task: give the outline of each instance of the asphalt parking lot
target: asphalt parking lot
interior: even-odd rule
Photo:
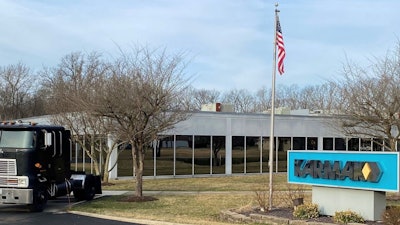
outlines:
[[[62,197],[55,200],[49,200],[46,208],[44,212],[38,213],[32,213],[27,210],[26,206],[16,205],[0,205],[0,224],[14,225],[38,225],[36,224],[45,225],[85,225],[89,224],[104,225],[131,225],[133,224],[140,225],[140,223],[128,222],[124,222],[102,218],[94,217],[71,213],[67,212],[68,207],[72,204],[78,204],[73,198],[69,199],[66,197]]]

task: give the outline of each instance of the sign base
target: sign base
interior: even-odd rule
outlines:
[[[334,216],[335,212],[346,211],[351,211],[357,213],[361,216],[366,220],[374,221],[381,220],[381,217],[386,208],[386,192],[373,191],[369,190],[364,190],[352,189],[315,186],[312,186],[312,202],[318,205],[320,213],[323,215]]]

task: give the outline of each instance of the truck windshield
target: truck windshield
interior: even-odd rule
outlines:
[[[0,148],[32,148],[34,145],[34,132],[32,131],[14,131],[2,130],[0,134]]]

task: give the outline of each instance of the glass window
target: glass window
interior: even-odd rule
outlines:
[[[246,173],[259,173],[260,171],[260,152],[261,146],[260,137],[246,137]]]
[[[193,161],[192,136],[190,135],[177,135],[176,138],[175,146],[176,150],[175,167],[176,169],[175,174],[178,175],[192,175],[192,159]]]
[[[373,151],[382,151],[383,147],[383,140],[381,139],[373,139]]]
[[[212,136],[212,151],[213,155],[212,162],[212,173],[215,174],[224,174],[225,172],[225,136]]]
[[[396,142],[396,151],[399,151],[400,149],[400,142],[398,139]]]
[[[261,166],[260,170],[263,172],[268,172],[269,170],[269,158],[270,150],[269,152],[270,146],[270,138],[268,137],[263,137],[262,140],[262,159]],[[275,149],[275,146],[274,144],[273,149]],[[274,154],[273,154],[274,156],[276,155]],[[275,144],[275,141],[274,143]]]
[[[372,145],[371,145],[372,143],[370,138],[362,138],[361,141],[361,149],[359,150],[364,151],[371,151],[372,149]]]
[[[346,138],[335,138],[335,150],[346,150]]]
[[[318,148],[318,138],[316,137],[308,137],[307,140],[307,150],[317,150]]]
[[[174,146],[173,144],[174,140],[174,136],[166,136],[162,137],[159,137],[159,139],[152,142],[145,154],[144,161],[143,176],[154,176],[154,166],[156,166],[156,175],[172,175],[173,171],[174,157],[173,158],[174,150]],[[156,165],[153,165],[155,161]],[[132,156],[129,157],[132,158]],[[119,165],[118,168],[119,170]]]
[[[276,154],[274,155],[278,157],[276,158],[275,159],[274,167],[276,171],[276,163],[278,163],[278,168],[277,168],[279,172],[286,171],[287,171],[287,151],[291,149],[291,138],[289,137],[278,137],[278,150],[277,155]],[[278,162],[275,161],[278,160]]]
[[[284,151],[285,153],[286,151],[291,149],[291,138],[289,137],[278,137],[278,151],[280,152]]]
[[[323,150],[333,150],[333,138],[323,138]]]
[[[389,139],[384,139],[384,151],[391,151],[391,148]]]
[[[244,151],[244,136],[233,136],[232,139],[232,172],[235,173],[244,173],[244,156],[245,158]]]
[[[195,136],[194,141],[194,170],[195,174],[210,174],[211,156],[212,158],[211,151],[211,145],[210,147],[211,137],[209,136]]]
[[[359,138],[352,138],[348,139],[348,150],[351,151],[359,151],[359,145],[360,143]]]
[[[7,148],[30,148],[34,147],[34,132],[32,131],[10,131],[2,130],[0,136],[0,147]]]
[[[80,144],[77,141],[74,146],[74,151],[75,155],[73,168],[77,171],[85,171],[85,164],[86,160],[85,159],[87,155]],[[120,176],[131,176],[132,174],[133,173],[129,174],[122,172],[120,174],[120,169],[122,170],[126,167],[124,166],[120,166],[120,160],[121,156],[119,157],[118,158],[118,175],[121,174],[123,174]],[[133,165],[132,162],[132,160],[126,165]],[[125,151],[122,151],[120,155],[124,155]],[[130,166],[128,170],[132,171],[132,166]],[[128,153],[128,157],[133,155]],[[80,137],[74,137],[77,139]],[[133,151],[128,151],[131,152]]]
[[[305,137],[293,137],[293,150],[304,150],[306,149],[305,146],[306,148],[305,143]]]

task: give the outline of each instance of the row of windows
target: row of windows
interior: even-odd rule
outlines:
[[[315,150],[319,149],[326,150],[337,150],[360,151],[382,151],[386,150],[384,146],[390,146],[386,140],[366,138],[345,138],[335,137],[337,138],[329,137],[322,137],[322,148],[319,148],[318,143],[318,137],[293,137],[293,145],[292,150]]]
[[[322,137],[322,146],[319,145],[318,137],[276,137],[275,146],[279,151],[294,150],[337,150],[360,151],[384,151],[385,147],[383,146],[389,146],[388,141],[379,139],[361,138],[352,138],[330,137]],[[234,143],[243,143],[244,137],[234,136],[232,139],[233,147],[238,146]],[[269,145],[264,144],[269,143],[269,137],[262,137],[264,145],[263,149],[269,149]],[[261,138],[253,137],[246,137],[246,141],[250,138],[256,140],[250,143],[258,143]],[[251,144],[247,143],[247,146],[251,146]],[[398,146],[400,146],[400,142],[398,142]]]
[[[163,137],[157,142],[152,144],[146,153],[144,168],[144,176],[172,175],[225,174],[226,156],[226,136],[204,136],[182,135],[180,136],[173,136]],[[274,159],[276,171],[286,171],[286,151],[291,149],[296,150],[317,150],[321,149],[326,150],[372,151],[382,151],[385,141],[368,139],[354,138],[326,137],[321,138],[315,137],[276,137]],[[233,136],[231,140],[232,147],[231,158],[231,163],[232,173],[261,173],[268,172],[269,150],[269,137],[257,137]],[[72,148],[74,149],[71,153],[71,161],[74,169],[79,170],[93,170],[92,164],[81,148]],[[129,149],[119,154],[118,161],[118,176],[130,176],[133,174],[132,167],[133,164],[131,152]]]

